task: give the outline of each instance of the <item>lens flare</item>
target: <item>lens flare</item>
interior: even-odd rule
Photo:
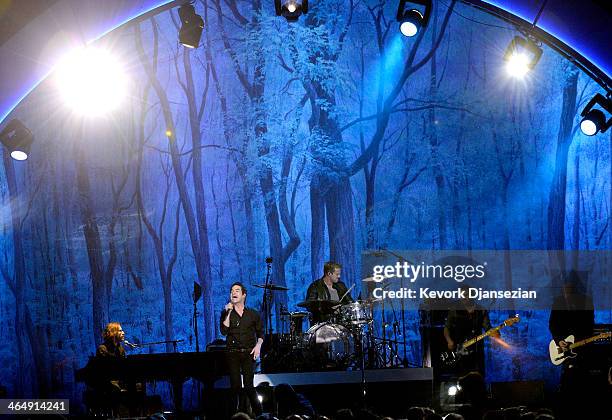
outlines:
[[[516,78],[521,78],[525,76],[530,70],[529,65],[529,59],[527,55],[523,53],[513,53],[508,60],[506,64],[506,70],[509,75]]]
[[[94,47],[80,49],[68,55],[57,68],[55,76],[58,88],[66,104],[78,113],[83,115],[96,116],[109,112],[117,108],[125,95],[126,87],[126,78],[124,70],[115,58],[107,51]]]

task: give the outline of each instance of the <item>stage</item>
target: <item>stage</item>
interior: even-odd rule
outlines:
[[[393,416],[401,416],[410,406],[431,406],[433,402],[433,368],[389,368],[389,369],[365,370],[365,398],[363,397],[362,374],[360,370],[317,372],[260,374],[255,375],[254,381],[258,394],[262,396],[264,408],[272,408],[275,403],[272,398],[272,388],[281,384],[290,384],[299,393],[305,396],[321,414],[329,415],[342,408],[370,407],[378,413]],[[227,400],[226,396],[229,391],[229,378],[226,376],[216,381],[209,397],[203,396],[206,414],[210,416],[219,415],[220,404],[217,402]]]

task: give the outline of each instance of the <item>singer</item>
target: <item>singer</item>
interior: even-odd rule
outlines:
[[[244,390],[250,402],[252,409],[257,416],[263,412],[253,384],[254,378],[254,368],[255,360],[259,357],[263,338],[263,326],[259,312],[245,306],[247,290],[242,283],[237,282],[231,285],[230,294],[230,300],[222,312],[220,320],[220,332],[227,337],[227,357],[232,395],[232,414],[239,410],[240,402],[241,385],[244,383]]]
[[[96,353],[96,357],[105,358],[122,359],[126,357],[125,350],[121,344],[125,338],[125,334],[120,324],[116,322],[110,322],[105,328],[103,335],[104,343],[98,346]]]

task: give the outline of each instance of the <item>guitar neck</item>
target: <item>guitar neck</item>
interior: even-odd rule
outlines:
[[[495,332],[496,332],[503,328],[507,324],[503,323],[498,326],[490,329],[488,330],[484,333],[464,342],[462,346],[466,348],[474,344]]]
[[[597,340],[610,337],[611,333],[604,333],[582,340],[576,342],[570,345],[570,349],[573,349],[590,343]]]

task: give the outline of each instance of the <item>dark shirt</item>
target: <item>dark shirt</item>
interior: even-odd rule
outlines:
[[[306,300],[332,300],[327,286],[322,278],[317,280],[316,280],[308,287],[307,292]],[[337,291],[341,303],[345,303],[354,302],[350,294],[347,294],[343,299],[343,295],[347,292],[348,288],[341,280],[335,283],[332,283],[332,288]],[[318,323],[328,321],[334,317],[332,313],[313,312],[312,317],[312,323]]]
[[[246,349],[251,350],[256,344],[258,338],[263,339],[263,326],[261,318],[258,312],[252,309],[245,307],[243,312],[242,317],[234,310],[231,311],[230,318],[230,326],[226,327],[223,322],[227,316],[227,310],[224,309],[221,313],[220,326],[220,330],[223,335],[227,336],[227,348],[232,350],[241,349]]]
[[[96,357],[106,359],[122,359],[126,357],[125,350],[121,344],[115,345],[114,341],[105,341],[103,344],[99,345],[96,351]]]
[[[574,335],[575,341],[578,341],[593,335],[594,323],[594,313],[592,299],[588,296],[581,294],[569,295],[567,299],[562,295],[555,298],[549,320],[549,329],[553,338],[556,343],[570,335]]]
[[[329,300],[331,299],[329,291],[322,278],[315,281],[308,287],[307,292],[306,300]],[[332,284],[332,288],[336,290],[341,301],[339,301],[343,303],[354,302],[350,294],[347,294],[343,299],[342,297],[348,290],[347,286],[341,281]]]
[[[491,328],[488,311],[477,308],[471,313],[466,310],[453,310],[449,311],[445,326],[449,331],[451,338],[455,343],[460,344],[474,337]]]

